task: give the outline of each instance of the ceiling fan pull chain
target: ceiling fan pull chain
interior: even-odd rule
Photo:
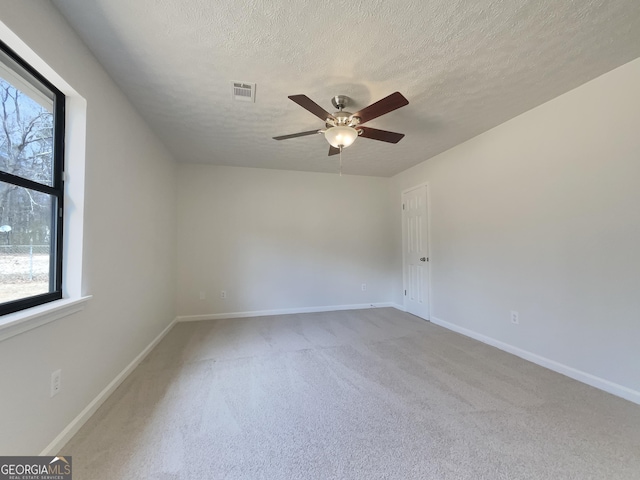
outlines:
[[[343,147],[341,146],[340,145],[339,150],[340,150],[339,155],[340,166],[339,170],[340,178],[342,175],[342,151]]]

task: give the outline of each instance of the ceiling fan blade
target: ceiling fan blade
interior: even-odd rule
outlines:
[[[294,95],[287,97],[299,105],[326,122],[327,119],[334,119],[333,115],[328,112],[321,107],[305,95]]]
[[[360,117],[360,123],[365,123],[373,119],[397,109],[403,107],[409,103],[407,99],[399,92],[396,92],[370,105],[357,113],[353,114],[354,117]]]
[[[335,155],[340,153],[340,151],[338,148],[331,146],[330,147],[328,155],[329,156]]]
[[[318,134],[320,130],[316,129],[317,130],[308,131],[292,134],[275,137],[272,138],[275,140],[284,140],[286,139],[299,137],[311,135],[316,134]]]
[[[363,132],[359,135],[362,137],[381,141],[395,144],[399,142],[405,135],[400,133],[392,132],[363,126],[357,128]]]

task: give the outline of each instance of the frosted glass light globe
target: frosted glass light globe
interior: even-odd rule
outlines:
[[[325,137],[328,142],[331,145],[336,148],[345,148],[351,145],[359,135],[355,128],[347,126],[336,126],[329,128],[325,131]]]

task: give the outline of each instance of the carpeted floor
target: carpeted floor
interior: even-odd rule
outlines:
[[[361,479],[508,480],[533,479],[640,479],[640,407],[465,337],[393,309],[379,309],[224,320],[178,324],[64,448],[61,453],[73,456],[74,480],[168,479]]]

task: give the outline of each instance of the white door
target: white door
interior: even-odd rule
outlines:
[[[428,283],[429,277],[427,199],[427,186],[421,186],[406,192],[402,195],[403,207],[403,241],[404,303],[406,311],[422,318],[429,320],[429,287]]]

